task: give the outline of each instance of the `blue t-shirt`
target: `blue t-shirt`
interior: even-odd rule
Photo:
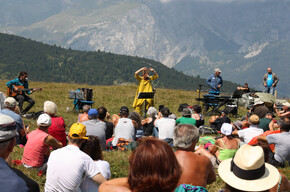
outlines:
[[[272,74],[268,74],[267,81],[267,86],[270,87],[272,86],[274,82],[273,75]]]
[[[25,192],[29,190],[24,180],[22,179],[14,172],[12,170],[8,165],[6,161],[2,158],[0,158],[0,181],[1,191],[4,192],[10,192],[14,191],[21,192]]]
[[[17,79],[14,79],[10,81],[9,80],[6,84],[8,88],[9,87],[11,89],[13,89],[14,86],[20,86],[20,85],[24,87],[26,89],[28,89],[29,88],[28,83],[27,81],[22,82],[18,79],[20,78],[15,78]],[[30,94],[33,92],[31,91],[27,91],[24,93]]]

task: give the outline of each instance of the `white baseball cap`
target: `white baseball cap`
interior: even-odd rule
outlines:
[[[43,113],[45,114],[41,114],[38,118],[37,121],[37,125],[46,126],[50,126],[51,124],[51,117],[47,114]]]

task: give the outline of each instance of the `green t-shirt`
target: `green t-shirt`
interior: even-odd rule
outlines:
[[[269,125],[272,120],[265,117],[260,119],[259,128],[263,129],[264,131],[264,132],[268,130],[269,130]]]
[[[180,117],[180,118],[176,120],[176,124],[187,124],[196,125],[196,120],[190,117]]]

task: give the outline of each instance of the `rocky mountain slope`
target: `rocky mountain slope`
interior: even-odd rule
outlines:
[[[163,0],[68,0],[48,1],[40,0],[14,1],[4,0],[0,9],[0,32],[11,33],[51,44],[59,45],[63,47],[81,50],[97,50],[115,53],[149,58],[159,61],[168,66],[184,72],[189,75],[207,77],[211,74],[215,67],[221,68],[224,79],[240,83],[248,82],[250,86],[262,90],[262,79],[267,67],[272,67],[274,72],[278,74],[280,81],[277,88],[280,96],[286,96],[290,94],[290,89],[287,84],[289,71],[290,31],[290,0],[284,0]]]

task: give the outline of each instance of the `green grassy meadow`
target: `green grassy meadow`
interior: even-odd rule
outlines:
[[[58,116],[62,116],[64,118],[66,125],[66,130],[69,131],[70,126],[77,121],[78,113],[72,112],[73,106],[73,99],[69,99],[69,90],[75,90],[78,88],[88,88],[93,89],[93,99],[94,103],[93,107],[97,108],[101,106],[105,106],[110,114],[117,114],[121,106],[125,106],[129,107],[130,111],[134,111],[132,106],[135,95],[137,89],[137,85],[104,86],[91,86],[84,84],[53,83],[36,82],[30,82],[30,88],[41,88],[44,90],[33,93],[31,96],[36,102],[35,106],[29,112],[37,112],[43,110],[43,103],[47,100],[55,102],[58,107]],[[182,115],[178,112],[178,108],[181,103],[186,103],[190,105],[197,104],[196,98],[199,96],[196,90],[190,91],[177,90],[161,89],[157,89],[155,96],[155,106],[157,109],[160,104],[169,107],[170,111],[179,117]],[[112,178],[125,177],[128,173],[128,159],[131,152],[109,151],[104,151],[104,159],[109,162],[111,167]],[[21,165],[15,165],[11,165],[22,171],[31,178],[38,182],[42,191],[44,190],[45,176],[39,176],[36,170],[31,169],[27,169]],[[217,182],[207,187],[209,191],[217,191],[223,188],[224,184],[222,180],[217,176]],[[11,153],[12,160],[20,159],[22,158],[23,148],[16,146],[12,154]],[[32,119],[23,118],[26,125],[30,125],[30,131],[36,129],[36,121]],[[1,80],[0,85],[2,92],[6,92],[6,80]],[[280,170],[290,179],[290,168],[288,167]],[[246,114],[246,108],[239,107],[239,116]],[[209,117],[206,117],[205,122],[207,123]],[[67,112],[67,107],[69,107],[69,111]]]

